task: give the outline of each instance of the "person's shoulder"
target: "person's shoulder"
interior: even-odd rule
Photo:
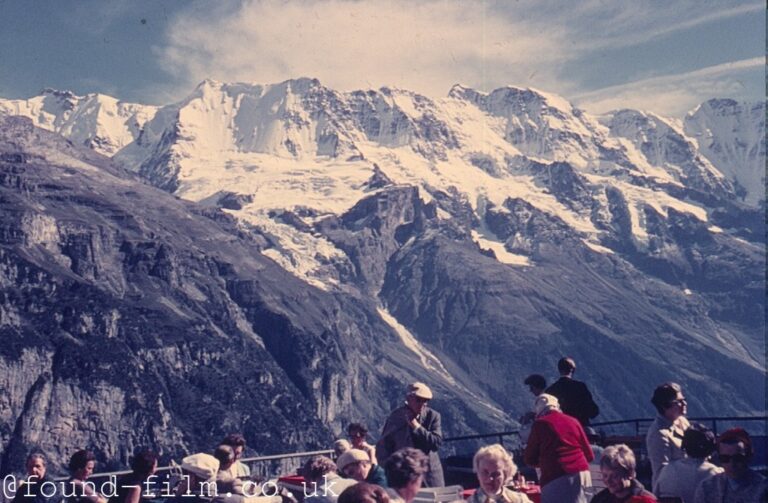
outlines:
[[[725,482],[725,477],[724,472],[720,472],[712,475],[702,480],[699,486],[704,492],[709,492],[715,488],[719,485]]]
[[[603,503],[611,501],[611,495],[610,491],[606,488],[604,488],[595,495],[591,501],[591,503]]]
[[[514,491],[506,487],[504,489],[504,493],[505,500],[511,503],[532,503],[526,494],[520,492]]]

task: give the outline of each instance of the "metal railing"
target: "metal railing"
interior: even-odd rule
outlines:
[[[712,429],[717,435],[719,423],[738,423],[744,427],[744,423],[750,423],[763,422],[763,428],[760,434],[768,436],[768,416],[745,416],[739,417],[712,416],[708,417],[698,417],[688,418],[693,422],[707,422],[712,425]],[[248,464],[271,461],[279,461],[297,458],[303,458],[318,455],[326,455],[333,454],[333,450],[322,450],[308,451],[242,458],[240,461]],[[520,438],[520,429],[482,434],[476,434],[448,437],[443,439],[447,443],[470,440],[479,440],[489,438],[495,438],[503,445],[505,438],[510,437]],[[647,428],[654,418],[637,418],[635,419],[599,422],[591,425],[595,429],[608,427],[629,425],[633,426],[635,436],[640,436],[644,434],[643,425]],[[91,479],[101,477],[118,476],[132,473],[128,470],[108,472],[91,474]],[[178,469],[178,465],[158,467],[157,472],[163,472]],[[66,480],[66,477],[54,480]]]
[[[294,453],[290,453],[271,455],[242,458],[239,461],[243,463],[250,463],[272,461],[279,461],[289,459],[307,457],[318,455],[326,455],[333,454],[334,450],[317,450],[315,451],[306,451]],[[102,472],[92,474],[89,479],[126,475],[132,473],[131,470],[121,470],[123,471]],[[175,464],[156,468],[156,473],[160,473],[179,469],[180,465]],[[55,481],[67,481],[68,477],[52,479]]]
[[[712,431],[717,435],[719,430],[718,423],[737,423],[744,426],[744,423],[750,423],[761,422],[765,425],[760,433],[763,435],[768,434],[768,416],[742,416],[738,417],[718,416],[710,416],[706,417],[692,417],[687,419],[692,422],[710,423]],[[634,425],[635,436],[641,436],[647,431],[647,427],[653,422],[654,418],[637,418],[635,419],[621,420],[598,422],[589,425],[598,431],[601,427]],[[513,436],[519,438],[520,434],[520,429],[508,431],[448,437],[443,440],[445,442],[453,442],[467,440],[472,440],[490,438],[496,438],[503,444],[505,437]]]

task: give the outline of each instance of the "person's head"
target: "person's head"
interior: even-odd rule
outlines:
[[[748,472],[749,468],[748,464],[753,454],[753,450],[751,438],[747,432],[741,428],[733,428],[724,432],[720,437],[718,441],[718,456],[720,465],[723,467],[725,475],[732,479],[740,479]]]
[[[157,467],[157,462],[158,458],[156,453],[148,449],[144,449],[137,452],[131,460],[131,468],[134,473],[144,478],[147,478],[154,473]]]
[[[493,444],[479,449],[476,453],[473,459],[473,468],[477,475],[480,486],[487,495],[493,495],[499,493],[503,488],[506,482],[516,474],[517,468],[511,456],[501,444]]]
[[[385,462],[384,468],[389,486],[397,491],[404,500],[408,503],[415,498],[422,484],[424,475],[429,470],[428,460],[427,456],[420,450],[412,448],[403,448],[393,453]]]
[[[682,443],[682,448],[690,458],[705,459],[711,455],[715,449],[715,435],[710,429],[699,423],[693,423],[684,433]]]
[[[563,357],[558,361],[557,365],[558,371],[561,376],[572,376],[576,369],[576,365],[574,360],[569,357]]]
[[[336,472],[337,466],[332,459],[325,456],[314,456],[306,461],[302,468],[301,474],[307,482],[316,482],[320,483],[326,475]]]
[[[337,502],[340,503],[389,503],[390,500],[388,495],[384,489],[377,485],[360,482],[345,489],[339,496]]]
[[[687,413],[687,402],[682,392],[682,388],[679,384],[672,382],[667,382],[657,387],[654,391],[651,401],[661,416],[673,421]]]
[[[235,451],[233,447],[229,445],[221,444],[214,451],[213,455],[219,462],[219,470],[228,470],[232,466],[235,461]]]
[[[554,396],[549,394],[543,393],[537,397],[534,402],[534,412],[536,415],[536,417],[540,417],[550,413],[554,411],[560,411],[559,400]]]
[[[186,457],[182,459],[182,473],[188,477],[182,478],[182,482],[177,489],[177,494],[184,494],[190,491],[199,494],[202,488],[202,484],[214,482],[219,468],[219,462],[214,456],[204,453],[198,453]],[[213,486],[209,485],[208,488],[215,487],[215,483]]]
[[[530,392],[535,396],[537,396],[544,392],[546,388],[546,379],[542,375],[536,374],[532,374],[525,378],[524,384],[528,386]]]
[[[72,455],[69,461],[68,468],[73,478],[84,481],[92,474],[95,468],[95,456],[93,452],[89,450],[79,450]]]
[[[356,448],[363,444],[365,441],[367,433],[367,429],[364,424],[358,423],[352,423],[348,426],[347,430],[352,446],[356,447]]]
[[[243,435],[238,433],[233,433],[226,436],[219,444],[231,446],[234,450],[235,457],[235,461],[239,460],[243,455],[244,450],[246,446],[246,441]]]
[[[613,495],[617,497],[622,497],[627,494],[631,485],[631,481],[636,477],[636,460],[633,452],[626,444],[619,444],[606,447],[602,454],[600,461],[600,468],[603,480],[606,486]]]
[[[345,439],[337,439],[334,443],[333,447],[334,453],[337,458],[342,454],[350,449],[351,445],[349,441]]]
[[[36,477],[38,480],[44,478],[46,471],[46,461],[44,456],[40,453],[31,453],[27,458],[25,466],[26,468],[26,472],[28,477]]]
[[[336,464],[340,473],[359,482],[364,481],[367,477],[370,471],[372,464],[369,456],[365,451],[357,449],[350,449],[341,455],[338,459]]]
[[[406,403],[413,413],[417,415],[424,413],[428,402],[432,399],[433,395],[430,389],[426,384],[419,382],[415,382],[408,385],[406,389]]]

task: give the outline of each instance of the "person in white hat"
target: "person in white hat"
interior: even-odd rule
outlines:
[[[198,453],[183,458],[181,467],[184,475],[181,482],[177,488],[175,501],[179,503],[208,503],[211,497],[216,496],[216,476],[220,466],[220,461],[210,454]]]
[[[343,474],[345,477],[353,479],[359,482],[366,482],[384,487],[388,487],[386,476],[382,467],[371,463],[368,453],[360,449],[353,448],[343,453],[336,462],[339,473]]]
[[[439,413],[426,405],[433,397],[432,392],[428,386],[421,382],[415,382],[407,385],[405,404],[393,411],[385,422],[380,439],[376,447],[377,456],[380,463],[385,463],[388,457],[396,451],[405,447],[411,447],[421,450],[429,459],[429,471],[425,474],[424,483],[426,487],[444,487],[443,473],[438,451],[442,443],[441,417]]]
[[[583,428],[577,419],[564,413],[560,409],[558,400],[555,396],[544,393],[536,398],[534,404],[535,419],[524,453],[524,460],[526,464],[540,469],[541,503],[587,503],[586,491],[591,485],[591,478],[589,472],[589,462],[595,457]]]

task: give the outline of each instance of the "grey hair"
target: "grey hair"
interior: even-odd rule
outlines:
[[[481,462],[486,459],[489,459],[498,461],[502,467],[505,477],[505,482],[515,475],[517,472],[517,467],[513,460],[512,455],[499,443],[481,447],[474,456],[473,461],[474,472],[479,473],[479,467]]]

